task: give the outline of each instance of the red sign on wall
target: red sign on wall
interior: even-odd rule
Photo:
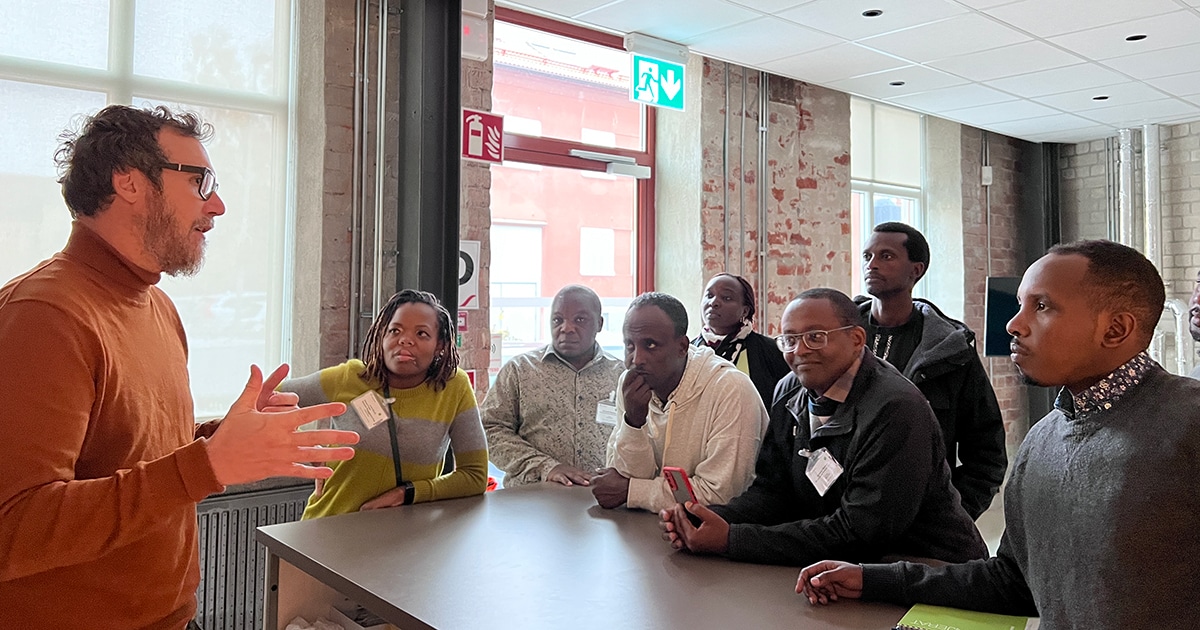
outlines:
[[[492,113],[473,110],[463,108],[462,113],[462,145],[461,156],[466,159],[491,163],[503,163],[503,117]]]

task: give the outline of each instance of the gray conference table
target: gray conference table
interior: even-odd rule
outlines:
[[[538,484],[466,498],[261,527],[257,537],[268,549],[266,629],[281,630],[298,614],[310,621],[326,612],[331,603],[347,596],[403,630],[435,629],[687,629],[890,629],[904,612],[900,607],[846,601],[827,607],[812,607],[794,591],[798,569],[746,564],[676,552],[662,539],[655,515],[640,511],[600,509],[587,488]]]

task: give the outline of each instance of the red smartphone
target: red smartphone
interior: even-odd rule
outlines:
[[[682,468],[670,466],[663,466],[663,474],[668,484],[671,489],[675,500],[679,503],[684,504],[689,501],[695,503],[697,500],[689,478],[687,474]]]

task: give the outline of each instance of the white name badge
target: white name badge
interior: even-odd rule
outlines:
[[[600,400],[597,405],[596,416],[595,420],[598,424],[614,426],[618,423],[617,407],[615,402]]]
[[[353,399],[350,404],[360,419],[365,428],[369,431],[389,418],[388,403],[378,392],[371,390]]]
[[[808,463],[806,469],[806,475],[813,484],[819,495],[823,497],[833,484],[843,472],[843,468],[826,448],[821,448],[808,455]]]

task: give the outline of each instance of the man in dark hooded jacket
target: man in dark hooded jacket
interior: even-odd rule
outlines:
[[[928,242],[918,230],[902,223],[890,222],[877,225],[863,253],[864,275],[869,295],[856,298],[867,334],[866,348],[876,356],[891,363],[919,388],[933,408],[945,440],[947,461],[952,471],[952,481],[968,514],[975,520],[988,509],[1004,478],[1007,465],[1004,427],[996,396],[976,350],[974,333],[962,323],[949,318],[930,302],[912,299],[913,288],[927,270],[930,257]]]

